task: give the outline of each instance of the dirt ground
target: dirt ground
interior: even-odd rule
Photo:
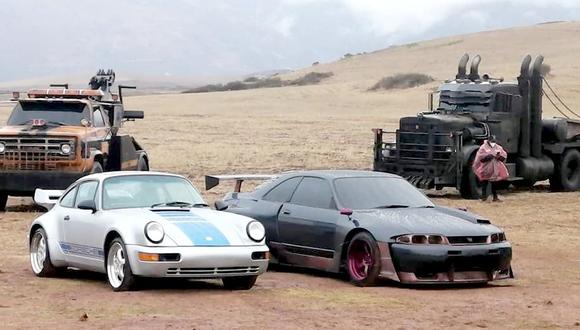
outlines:
[[[28,224],[39,214],[28,212],[16,212],[27,208],[12,206],[9,212],[0,215],[0,246],[4,256],[0,261],[0,316],[3,328],[117,328],[132,329],[155,328],[178,329],[274,329],[323,328],[347,329],[406,328],[580,328],[580,226],[578,222],[580,193],[568,194],[549,193],[541,186],[531,192],[512,192],[505,195],[505,202],[498,206],[457,199],[454,193],[435,198],[436,202],[451,206],[464,207],[488,217],[505,229],[514,246],[514,267],[517,279],[474,287],[436,287],[408,288],[387,281],[377,287],[361,288],[352,286],[341,277],[313,271],[276,268],[261,276],[253,289],[246,292],[226,292],[218,281],[157,281],[150,283],[141,291],[125,293],[112,293],[102,275],[72,271],[62,278],[36,278],[29,268],[26,239]]]
[[[503,227],[514,247],[514,268],[517,279],[480,287],[446,287],[406,288],[387,282],[372,288],[356,288],[340,277],[317,272],[277,269],[260,277],[255,288],[246,292],[230,292],[222,289],[219,282],[153,282],[147,289],[128,293],[113,293],[100,275],[72,271],[65,278],[43,279],[34,277],[29,267],[26,238],[28,225],[38,214],[30,212],[29,200],[11,199],[9,211],[0,215],[0,300],[0,328],[63,328],[272,329],[325,328],[343,329],[410,328],[580,328],[580,193],[550,193],[544,184],[532,190],[506,193],[504,203],[494,205],[459,199],[453,189],[431,194],[435,202],[455,207],[466,207],[491,219],[493,223]],[[372,93],[365,90],[383,76],[398,72],[427,72],[439,80],[455,76],[456,60],[466,51],[485,54],[482,66],[486,72],[498,73],[512,79],[519,70],[519,61],[526,52],[546,52],[555,75],[549,79],[573,108],[580,106],[577,72],[580,67],[565,65],[574,62],[577,52],[580,23],[565,23],[498,33],[489,32],[398,47],[327,65],[317,66],[317,70],[334,72],[333,79],[318,86],[294,87],[194,95],[155,95],[125,98],[129,108],[145,110],[146,119],[124,127],[150,152],[152,169],[176,172],[188,176],[201,190],[204,174],[243,173],[275,173],[286,170],[331,168],[370,169],[372,162],[372,127],[394,129],[400,116],[413,115],[425,108],[426,93],[436,87],[437,83],[411,89]],[[222,195],[232,186],[224,185],[203,194],[210,203]],[[4,121],[10,111],[0,108],[0,120]],[[553,109],[546,108],[545,118],[555,114]],[[505,40],[517,40],[507,47]]]

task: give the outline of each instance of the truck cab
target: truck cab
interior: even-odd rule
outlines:
[[[114,72],[101,70],[91,79],[92,85],[87,89],[70,89],[64,84],[45,89],[30,90],[25,97],[20,97],[19,93],[14,93],[13,98],[15,105],[5,126],[0,129],[0,210],[4,210],[8,196],[32,196],[36,188],[63,190],[80,177],[91,173],[120,170],[149,170],[149,161],[147,153],[131,136],[119,134],[119,129],[124,121],[143,118],[143,113],[139,111],[125,111],[122,102],[122,85],[118,94],[109,92],[114,80]]]

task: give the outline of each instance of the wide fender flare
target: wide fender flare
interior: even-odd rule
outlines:
[[[45,213],[45,214],[35,220],[31,225],[29,229],[27,243],[30,247],[30,242],[34,230],[39,227],[43,228],[45,232],[47,237],[48,249],[52,264],[56,267],[66,266],[65,255],[60,247],[59,236],[59,226],[55,224],[51,224],[48,218],[49,213]]]
[[[475,155],[479,149],[480,145],[468,145],[463,147],[461,151],[462,155],[462,164],[463,166],[467,166],[471,157]]]

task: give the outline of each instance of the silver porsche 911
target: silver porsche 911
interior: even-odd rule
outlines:
[[[42,215],[33,222],[29,232],[30,258],[33,273],[42,277],[54,275],[67,267],[106,273],[110,285],[115,291],[130,290],[140,277],[197,278],[221,278],[225,287],[231,289],[248,289],[253,286],[258,276],[267,270],[269,252],[265,244],[265,229],[259,222],[244,216],[211,210],[191,183],[183,177],[171,174],[148,172],[111,172],[90,175],[80,179],[64,191],[36,190],[35,201],[40,204],[56,204],[50,211]]]

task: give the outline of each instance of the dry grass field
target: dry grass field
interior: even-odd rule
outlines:
[[[75,272],[63,279],[36,279],[28,268],[26,229],[36,214],[25,212],[18,205],[29,200],[12,199],[10,211],[0,215],[0,247],[4,256],[0,261],[0,318],[3,328],[169,328],[173,329],[272,328],[285,329],[308,328],[568,328],[580,327],[580,193],[549,193],[542,183],[532,191],[505,193],[505,203],[494,205],[461,200],[453,189],[431,194],[437,203],[457,207],[464,207],[488,217],[504,228],[514,247],[515,280],[481,287],[405,288],[389,283],[373,288],[355,288],[339,277],[314,272],[279,269],[269,272],[259,279],[255,288],[248,292],[226,292],[214,282],[190,283],[152,283],[152,289],[129,293],[112,293],[101,276]],[[285,170],[331,168],[370,169],[372,161],[372,127],[395,128],[401,116],[414,114],[426,108],[426,93],[436,87],[438,82],[454,76],[458,59],[465,52],[483,55],[480,71],[513,80],[518,72],[520,61],[526,53],[543,53],[552,69],[549,80],[571,107],[580,110],[580,23],[557,23],[448,38],[395,47],[301,70],[285,76],[292,78],[311,71],[333,72],[334,76],[319,85],[203,94],[154,95],[126,98],[127,107],[145,110],[147,119],[126,125],[125,131],[135,135],[150,153],[152,169],[181,173],[189,177],[201,190],[204,174],[241,173],[274,173]],[[382,77],[409,72],[427,73],[437,81],[417,88],[379,92],[367,92]],[[226,186],[204,194],[212,202],[228,190]],[[544,117],[551,117],[557,113],[546,103]],[[0,119],[5,120],[9,109],[0,108]]]

